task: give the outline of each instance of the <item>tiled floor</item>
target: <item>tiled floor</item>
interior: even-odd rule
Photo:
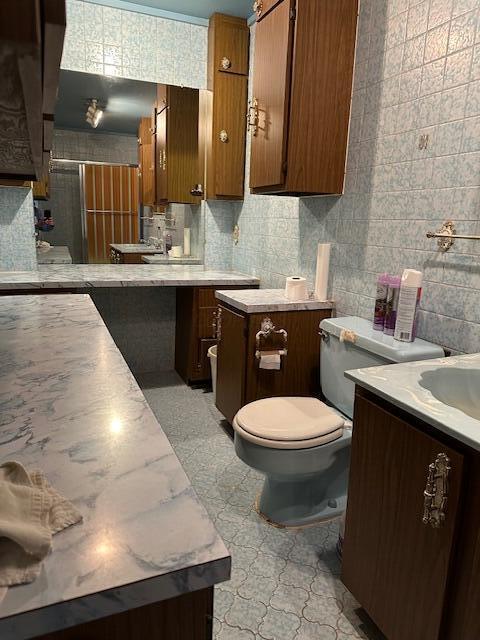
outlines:
[[[376,640],[382,638],[339,580],[340,565],[335,551],[338,527],[335,522],[298,531],[276,529],[262,521],[253,509],[254,500],[261,486],[261,476],[249,468],[236,457],[231,440],[222,427],[222,417],[213,404],[213,395],[202,390],[193,390],[184,385],[175,373],[143,376],[139,381],[146,397],[232,555],[233,565],[231,581],[216,587],[214,637],[218,640],[350,640],[357,638]]]

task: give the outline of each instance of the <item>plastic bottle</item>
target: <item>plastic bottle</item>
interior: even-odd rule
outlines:
[[[393,336],[396,324],[396,321],[401,280],[400,276],[390,276],[389,280],[385,314],[384,334]]]
[[[385,314],[389,282],[390,278],[388,273],[382,273],[377,280],[377,290],[376,294],[373,326],[374,330],[383,331],[385,322]]]
[[[421,297],[423,276],[422,272],[410,269],[405,269],[402,275],[394,336],[396,340],[407,342],[413,342],[415,338],[417,312]]]

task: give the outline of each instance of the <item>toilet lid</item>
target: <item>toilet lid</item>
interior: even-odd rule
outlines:
[[[336,431],[344,425],[344,419],[318,399],[310,397],[280,397],[276,398],[267,398],[253,402],[240,409],[236,416],[236,421],[243,430],[257,437],[275,441],[281,441],[286,442],[308,440],[326,435]]]

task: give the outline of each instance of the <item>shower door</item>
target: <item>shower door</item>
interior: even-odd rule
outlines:
[[[110,243],[139,243],[139,207],[138,168],[134,166],[99,163],[99,164],[88,163],[80,166],[84,245],[84,258],[87,263],[110,263]]]

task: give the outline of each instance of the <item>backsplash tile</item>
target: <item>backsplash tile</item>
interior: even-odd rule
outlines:
[[[208,27],[191,24],[121,9],[106,7],[81,0],[67,0],[67,28],[61,67],[68,70],[117,76],[131,79],[201,88],[206,88],[207,35]]]
[[[34,220],[33,202],[31,189],[20,187],[0,187],[0,271],[34,270],[37,266]]]

